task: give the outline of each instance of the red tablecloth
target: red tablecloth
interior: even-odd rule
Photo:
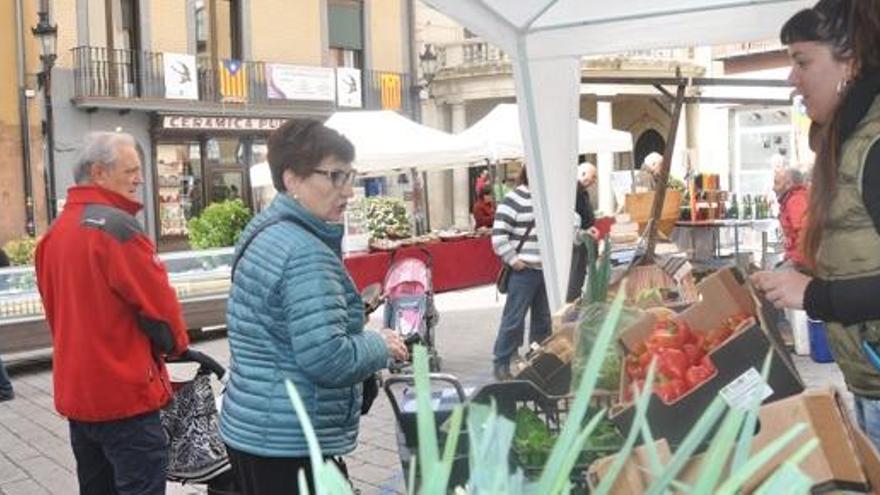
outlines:
[[[395,259],[400,259],[410,256],[425,258],[419,251],[419,247],[427,249],[433,257],[432,271],[434,291],[438,293],[494,283],[497,273],[500,268],[500,261],[492,250],[490,237],[483,237],[425,244],[420,246],[399,248]],[[384,283],[385,274],[388,270],[391,252],[375,252],[348,256],[343,260],[359,290],[372,283]]]

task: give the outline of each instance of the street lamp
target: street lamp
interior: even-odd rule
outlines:
[[[430,97],[430,87],[437,73],[439,63],[437,55],[433,52],[433,44],[427,43],[424,46],[424,51],[419,56],[419,63],[423,78],[425,82],[423,88],[427,90]]]
[[[53,115],[51,97],[51,71],[57,57],[57,25],[50,24],[49,17],[48,0],[41,0],[38,15],[39,21],[32,29],[32,33],[40,42],[41,53],[40,58],[43,69],[38,75],[38,86],[42,88],[44,97],[45,117],[43,124],[43,131],[47,148],[45,172],[47,193],[47,213],[49,222],[55,219],[56,213],[56,197],[55,184]]]

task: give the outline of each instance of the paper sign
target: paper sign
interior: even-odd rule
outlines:
[[[196,57],[192,55],[171,53],[164,53],[163,56],[165,91],[165,97],[169,99],[189,99],[194,100],[198,99],[198,86]]]
[[[749,410],[752,405],[759,404],[772,395],[773,391],[770,387],[763,379],[760,373],[753,367],[752,367],[721,390],[720,394],[730,407],[745,411]]]

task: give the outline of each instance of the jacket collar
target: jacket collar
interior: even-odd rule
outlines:
[[[778,199],[778,203],[781,205],[785,204],[790,197],[796,192],[798,192],[802,190],[806,191],[806,186],[802,185],[795,185],[790,188],[782,194],[782,196]]]
[[[102,187],[93,185],[79,185],[68,188],[66,204],[100,204],[114,207],[122,210],[132,215],[137,214],[143,206],[140,202],[133,201],[118,193]]]
[[[880,70],[867,71],[860,77],[854,81],[841,104],[840,119],[840,142],[844,141],[851,136],[870,109],[874,100],[880,93]]]
[[[317,217],[298,202],[287,194],[283,193],[278,193],[268,208],[271,213],[284,216],[287,215],[294,216],[304,224],[309,233],[315,236],[330,248],[336,255],[341,257],[341,245],[344,229],[342,224],[333,223],[327,222]]]

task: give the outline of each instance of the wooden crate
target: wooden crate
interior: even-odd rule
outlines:
[[[639,227],[639,232],[642,232],[651,216],[651,212],[654,200],[654,192],[646,192],[627,194],[625,200],[625,209],[633,221],[638,223]],[[682,197],[682,191],[669,189],[666,193],[665,197],[658,230],[668,237],[679,217]]]

